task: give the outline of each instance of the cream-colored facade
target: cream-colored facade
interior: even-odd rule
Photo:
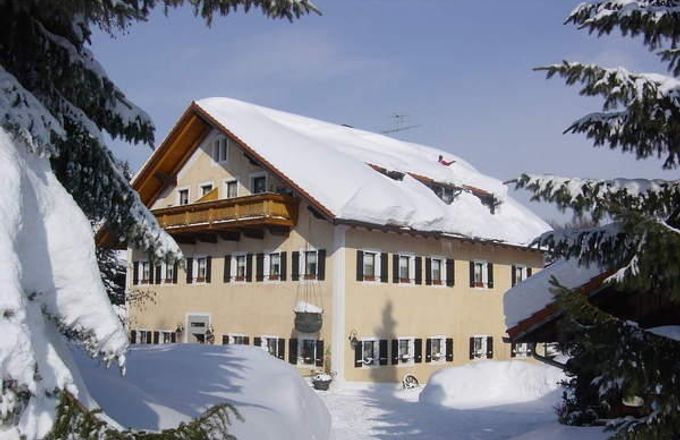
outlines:
[[[247,152],[236,140],[228,139],[218,130],[210,129],[188,153],[174,179],[169,180],[149,205],[159,213],[187,202],[186,213],[219,203],[229,205],[231,222],[214,223],[217,207],[205,222],[168,230],[176,237],[188,262],[187,267],[160,264],[160,274],[141,252],[129,249],[128,288],[131,293],[130,312],[131,339],[137,343],[200,342],[257,344],[308,374],[324,369],[335,372],[339,378],[355,381],[399,381],[409,372],[423,382],[436,370],[485,358],[510,359],[511,345],[503,341],[505,332],[501,297],[511,286],[513,271],[522,278],[543,267],[543,253],[523,247],[393,229],[382,225],[346,224],[325,219],[307,198]],[[297,206],[288,228],[261,221],[238,207],[256,197],[273,199],[276,193],[292,198]],[[320,331],[304,334],[296,329],[294,307],[300,302],[323,308]]]

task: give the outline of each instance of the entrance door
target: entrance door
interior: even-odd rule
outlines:
[[[188,315],[188,322],[187,343],[205,343],[206,335],[208,328],[210,319],[209,315]]]

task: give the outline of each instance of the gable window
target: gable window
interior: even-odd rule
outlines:
[[[181,205],[185,205],[189,204],[189,190],[187,189],[182,189],[178,191],[178,204]]]
[[[511,269],[512,273],[512,280],[511,285],[513,286],[520,283],[526,279],[531,276],[531,268],[526,266],[520,265],[513,265]]]
[[[213,148],[213,157],[215,161],[219,163],[227,161],[228,157],[228,147],[229,143],[227,138],[221,137],[214,141]]]
[[[363,366],[375,366],[379,365],[380,352],[379,351],[379,340],[363,340],[361,342],[362,348],[361,346],[362,360]]]
[[[246,255],[234,255],[235,263],[235,281],[245,281],[246,275]]]
[[[237,180],[233,180],[225,182],[226,196],[226,198],[233,198],[238,197],[238,184]]]
[[[315,250],[313,251],[305,251],[304,254],[304,275],[303,273],[305,279],[316,279],[317,275],[317,251]]]
[[[269,269],[268,280],[279,280],[281,276],[281,253],[269,253]]]
[[[414,359],[414,338],[398,338],[398,351],[397,356],[399,364],[408,364],[413,363]]]
[[[470,359],[489,359],[493,358],[493,337],[485,335],[478,335],[470,338]]]
[[[253,176],[251,180],[252,186],[252,192],[253,194],[262,193],[266,192],[267,188],[267,179],[266,175],[259,175],[257,176]]]
[[[210,184],[205,184],[200,186],[201,193],[201,197],[205,196],[206,195],[211,191],[212,191],[213,187],[212,183],[208,183]]]

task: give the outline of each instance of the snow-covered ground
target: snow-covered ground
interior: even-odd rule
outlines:
[[[558,376],[551,368],[515,362],[494,362],[447,369],[434,376],[428,387],[410,390],[404,390],[392,384],[347,383],[334,385],[328,392],[318,392],[331,412],[335,440],[396,439],[405,438],[419,440],[497,439],[530,440],[556,439],[601,440],[607,438],[600,428],[582,428],[561,426],[556,420],[554,408],[560,397],[560,390],[553,384],[545,381]],[[466,391],[461,395],[452,395],[458,391]]]

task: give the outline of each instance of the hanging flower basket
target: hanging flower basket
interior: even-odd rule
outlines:
[[[321,329],[322,325],[322,314],[317,312],[295,312],[295,329],[300,332],[307,333],[316,333]]]

